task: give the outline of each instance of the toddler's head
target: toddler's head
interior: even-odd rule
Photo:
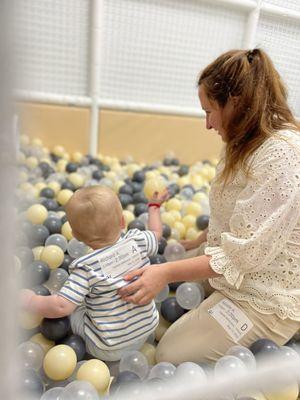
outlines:
[[[72,229],[73,235],[76,239],[85,243],[94,249],[101,248],[112,244],[120,237],[121,231],[124,226],[124,221],[122,211],[122,207],[116,194],[110,189],[103,186],[92,186],[77,190],[69,200],[65,207],[67,217]]]

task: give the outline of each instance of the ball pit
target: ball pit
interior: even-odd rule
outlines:
[[[147,202],[154,192],[168,188],[171,197],[160,207],[163,224],[163,236],[159,243],[159,254],[150,258],[153,265],[184,258],[185,250],[178,240],[194,240],[209,224],[209,206],[208,199],[210,183],[214,176],[217,160],[199,162],[191,166],[183,165],[172,155],[152,165],[137,164],[130,157],[121,161],[100,154],[94,157],[77,152],[70,154],[60,145],[48,151],[39,139],[31,139],[22,135],[19,157],[19,179],[16,193],[19,225],[18,244],[15,257],[16,273],[23,281],[23,285],[42,295],[48,295],[58,290],[68,276],[68,267],[74,258],[86,254],[89,250],[84,244],[73,238],[72,231],[64,212],[64,207],[77,188],[100,184],[109,186],[117,193],[121,201],[126,229],[146,229],[148,217]],[[189,282],[181,282],[168,285],[155,299],[160,312],[160,322],[155,331],[140,350],[125,354],[120,363],[89,359],[83,340],[71,332],[69,317],[52,320],[24,312],[19,317],[20,326],[28,333],[27,339],[19,344],[17,350],[22,370],[19,389],[36,395],[43,400],[78,398],[84,399],[99,398],[105,394],[120,393],[131,385],[142,380],[150,385],[158,396],[165,382],[177,378],[206,380],[207,370],[198,365],[188,362],[176,367],[169,363],[156,363],[155,355],[156,345],[173,322],[189,310],[198,306],[205,296],[202,286]],[[217,363],[214,370],[216,374],[230,374],[232,370],[255,369],[260,354],[272,353],[280,349],[286,358],[300,356],[292,347],[300,341],[298,336],[284,349],[263,338],[253,344],[249,349],[238,346],[233,347]],[[268,400],[282,399],[296,400],[299,388],[291,384],[284,392],[264,393]]]

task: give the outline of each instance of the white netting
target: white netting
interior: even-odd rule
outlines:
[[[238,48],[242,46],[243,33],[246,17],[245,12],[234,10],[225,5],[221,7],[216,4],[209,4],[196,0],[142,0],[105,0],[104,5],[104,44],[100,80],[101,98],[106,99],[152,104],[170,105],[183,108],[187,107],[199,109],[196,87],[197,76],[200,70],[221,53],[231,48]]]
[[[263,4],[269,4],[273,5],[278,6],[292,10],[300,12],[300,1],[298,0],[263,0],[262,3]]]
[[[260,47],[266,50],[272,59],[288,88],[289,94],[289,103],[296,115],[300,115],[300,82],[299,78],[300,72],[300,26],[298,21],[288,20],[262,14],[259,21],[255,41],[255,45]]]
[[[17,88],[50,93],[74,95],[86,95],[88,88],[89,21],[89,10],[90,4],[89,0],[15,0],[15,12],[16,60],[19,79]]]

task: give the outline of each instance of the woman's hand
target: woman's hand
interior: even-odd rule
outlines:
[[[198,238],[194,240],[181,240],[180,243],[185,249],[186,251],[198,248],[200,246]]]
[[[165,271],[163,265],[151,265],[131,272],[124,277],[124,279],[129,281],[138,276],[138,279],[124,287],[119,289],[118,293],[121,297],[125,301],[140,305],[144,305],[150,302],[167,284],[167,280]]]

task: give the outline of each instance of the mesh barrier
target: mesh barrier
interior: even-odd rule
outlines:
[[[196,88],[197,76],[203,67],[221,53],[231,48],[242,46],[242,42],[246,13],[232,10],[227,7],[219,7],[199,1],[163,0],[148,0],[144,1],[130,0],[106,0],[104,10],[104,38],[103,59],[100,82],[101,92],[101,98],[115,100],[153,104],[157,104],[199,108]]]
[[[89,13],[90,1],[84,0],[15,0],[15,34],[16,60],[19,78],[17,82],[20,89],[67,95],[85,95],[87,91],[89,42]]]
[[[256,42],[255,44],[267,51],[287,86],[289,93],[289,103],[296,115],[300,115],[300,82],[299,78],[300,70],[300,23],[292,20],[286,20],[272,16],[261,14],[256,35]]]
[[[142,105],[157,110],[164,107],[184,113],[199,110],[196,87],[197,76],[202,69],[219,54],[229,49],[242,47],[244,37],[248,11],[217,1],[183,0],[103,0],[102,29],[102,43],[97,44],[101,49],[101,68],[99,82],[100,100],[112,103]],[[16,43],[17,65],[19,69],[17,88],[39,93],[43,95],[51,94],[69,96],[89,96],[90,49],[92,0],[15,0]],[[290,89],[290,103],[299,116],[300,97],[300,85],[298,79],[300,68],[300,27],[299,20],[270,16],[265,11],[261,13],[256,34],[255,43],[268,51]],[[278,5],[294,11],[300,11],[300,0],[263,0],[263,4]]]

